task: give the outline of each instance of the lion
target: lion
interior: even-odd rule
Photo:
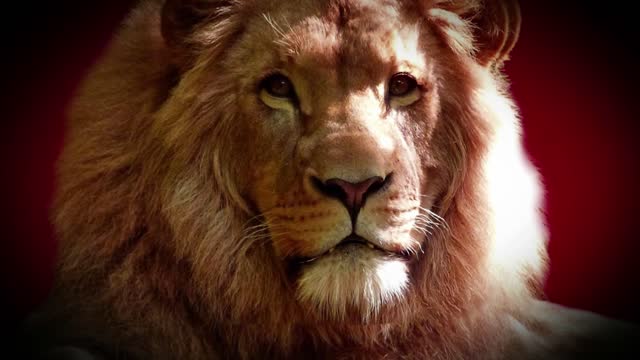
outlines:
[[[540,209],[543,193],[539,176],[522,147],[518,113],[501,70],[518,38],[521,19],[517,2],[499,0],[303,0],[298,2],[241,0],[147,0],[137,5],[81,88],[71,108],[68,134],[60,163],[53,219],[60,246],[54,290],[45,305],[28,321],[35,354],[79,358],[175,359],[276,358],[536,359],[623,355],[635,331],[630,325],[544,301],[542,286],[547,265],[546,232]]]

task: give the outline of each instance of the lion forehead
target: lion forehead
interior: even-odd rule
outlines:
[[[372,4],[366,0],[347,4],[336,2],[317,4],[308,3],[298,8],[287,7],[284,12],[280,9],[270,9],[258,14],[262,19],[251,31],[262,37],[260,43],[268,45],[279,65],[314,69],[323,68],[335,69],[339,67],[350,71],[363,70],[370,75],[385,72],[393,62],[421,62],[419,50],[419,18],[413,19],[408,8],[392,3]],[[256,40],[252,35],[251,40]]]

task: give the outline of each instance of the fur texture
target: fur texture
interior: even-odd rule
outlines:
[[[389,358],[530,358],[566,357],[588,349],[600,331],[625,331],[625,326],[585,313],[566,309],[538,300],[545,269],[545,230],[539,211],[542,196],[538,176],[522,150],[518,117],[499,69],[517,39],[520,19],[517,4],[509,1],[333,1],[171,0],[142,2],[128,18],[107,53],[88,78],[73,105],[68,137],[60,168],[54,220],[61,246],[55,290],[49,302],[32,321],[46,339],[42,346],[74,345],[113,357],[142,358]],[[340,201],[319,191],[313,180],[338,178],[354,182],[376,175],[393,179],[369,197],[354,221]],[[295,98],[283,99],[266,94],[261,81],[275,72],[286,75],[295,89]],[[389,77],[408,72],[417,80],[418,89],[405,97],[388,96]],[[337,244],[352,232],[370,241],[376,248]]]

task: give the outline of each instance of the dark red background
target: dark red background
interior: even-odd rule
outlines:
[[[546,287],[547,296],[553,301],[640,323],[639,293],[635,291],[640,281],[637,254],[640,249],[640,232],[637,222],[640,212],[640,156],[636,148],[640,127],[636,85],[640,77],[637,70],[638,33],[630,9],[606,8],[602,3],[568,2],[538,1],[522,1],[523,26],[520,40],[506,69],[512,81],[512,90],[523,117],[526,146],[543,176],[547,191],[546,212],[551,235],[550,246],[551,268]],[[0,208],[2,236],[0,248],[0,288],[5,304],[1,311],[11,320],[17,320],[45,297],[50,285],[55,246],[48,219],[48,211],[54,186],[54,164],[62,145],[65,109],[78,82],[103,48],[111,33],[132,2],[125,1],[95,2],[51,1],[47,2],[29,2],[3,10],[0,43],[3,76],[1,97],[2,109],[0,152]]]

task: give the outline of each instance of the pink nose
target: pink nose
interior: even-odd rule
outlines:
[[[383,179],[382,177],[376,176],[357,183],[350,182],[336,178],[330,179],[324,182],[316,178],[313,179],[314,184],[319,191],[325,195],[340,200],[349,212],[353,223],[354,222],[367,197],[372,194],[378,191],[390,180],[390,175]]]

